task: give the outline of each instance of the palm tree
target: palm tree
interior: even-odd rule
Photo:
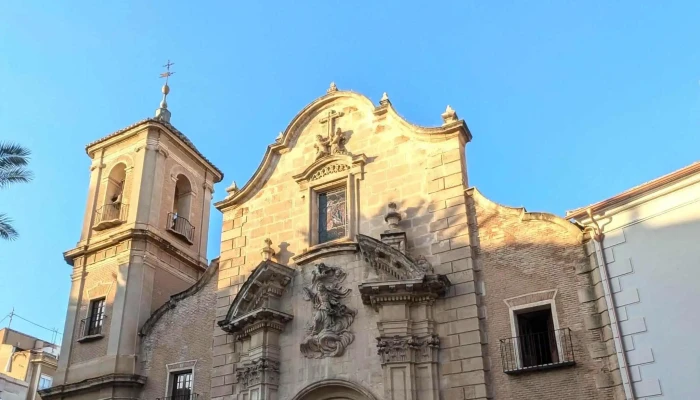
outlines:
[[[6,188],[12,184],[28,182],[32,179],[32,175],[30,171],[25,168],[29,162],[30,151],[18,144],[5,142],[0,142],[0,189]],[[18,233],[11,225],[12,220],[4,214],[0,213],[0,238],[7,240],[14,240],[18,237]]]

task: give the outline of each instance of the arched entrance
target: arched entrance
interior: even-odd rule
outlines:
[[[298,394],[293,397],[292,400],[378,400],[374,395],[360,385],[348,381],[332,379],[334,380],[325,380],[314,383],[301,390]]]

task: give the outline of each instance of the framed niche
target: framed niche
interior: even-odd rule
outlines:
[[[367,160],[364,155],[336,154],[318,159],[302,172],[294,177],[300,188],[302,197],[305,201],[305,207],[308,219],[306,233],[307,251],[295,258],[295,262],[308,262],[318,250],[353,241],[359,230],[359,223],[360,215],[359,208],[360,182],[363,178],[364,166]]]

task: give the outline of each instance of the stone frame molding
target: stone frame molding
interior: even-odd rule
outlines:
[[[321,158],[315,161],[302,172],[293,176],[300,188],[305,200],[308,218],[307,244],[311,250],[316,246],[320,246],[326,243],[319,243],[318,232],[318,194],[331,190],[345,188],[346,192],[346,211],[347,225],[346,232],[344,237],[327,243],[343,241],[351,241],[359,231],[359,220],[360,216],[359,203],[359,185],[364,176],[364,167],[368,158],[363,154],[356,155],[344,154],[333,154]]]
[[[166,364],[166,371],[167,375],[165,389],[165,393],[164,397],[169,397],[173,395],[170,390],[172,383],[172,378],[175,373],[180,372],[186,371],[190,371],[192,376],[192,387],[191,392],[195,394],[195,367],[198,360],[191,360],[174,363]]]
[[[502,300],[508,306],[509,319],[512,337],[518,337],[518,325],[516,317],[518,313],[529,310],[534,311],[549,306],[552,317],[553,329],[557,332],[560,328],[558,318],[558,314],[556,306],[556,297],[558,289],[547,290],[529,293]],[[522,362],[518,346],[514,346],[513,350],[515,355],[516,367],[520,368]],[[559,336],[556,339],[557,350],[559,354],[563,354],[563,345]]]

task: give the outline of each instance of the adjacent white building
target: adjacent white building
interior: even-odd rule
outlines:
[[[628,391],[633,390],[634,398],[700,399],[700,319],[697,314],[700,303],[700,161],[684,168],[626,191],[609,199],[566,213],[568,217],[590,228],[593,233],[598,233],[598,261],[607,265],[607,278],[603,277],[603,284],[611,289],[613,303],[608,298],[608,310],[615,332],[621,332],[622,341],[616,341],[619,361],[622,367],[622,378]],[[632,382],[631,389],[627,382],[627,376]],[[624,353],[619,349],[621,342],[624,347]]]

